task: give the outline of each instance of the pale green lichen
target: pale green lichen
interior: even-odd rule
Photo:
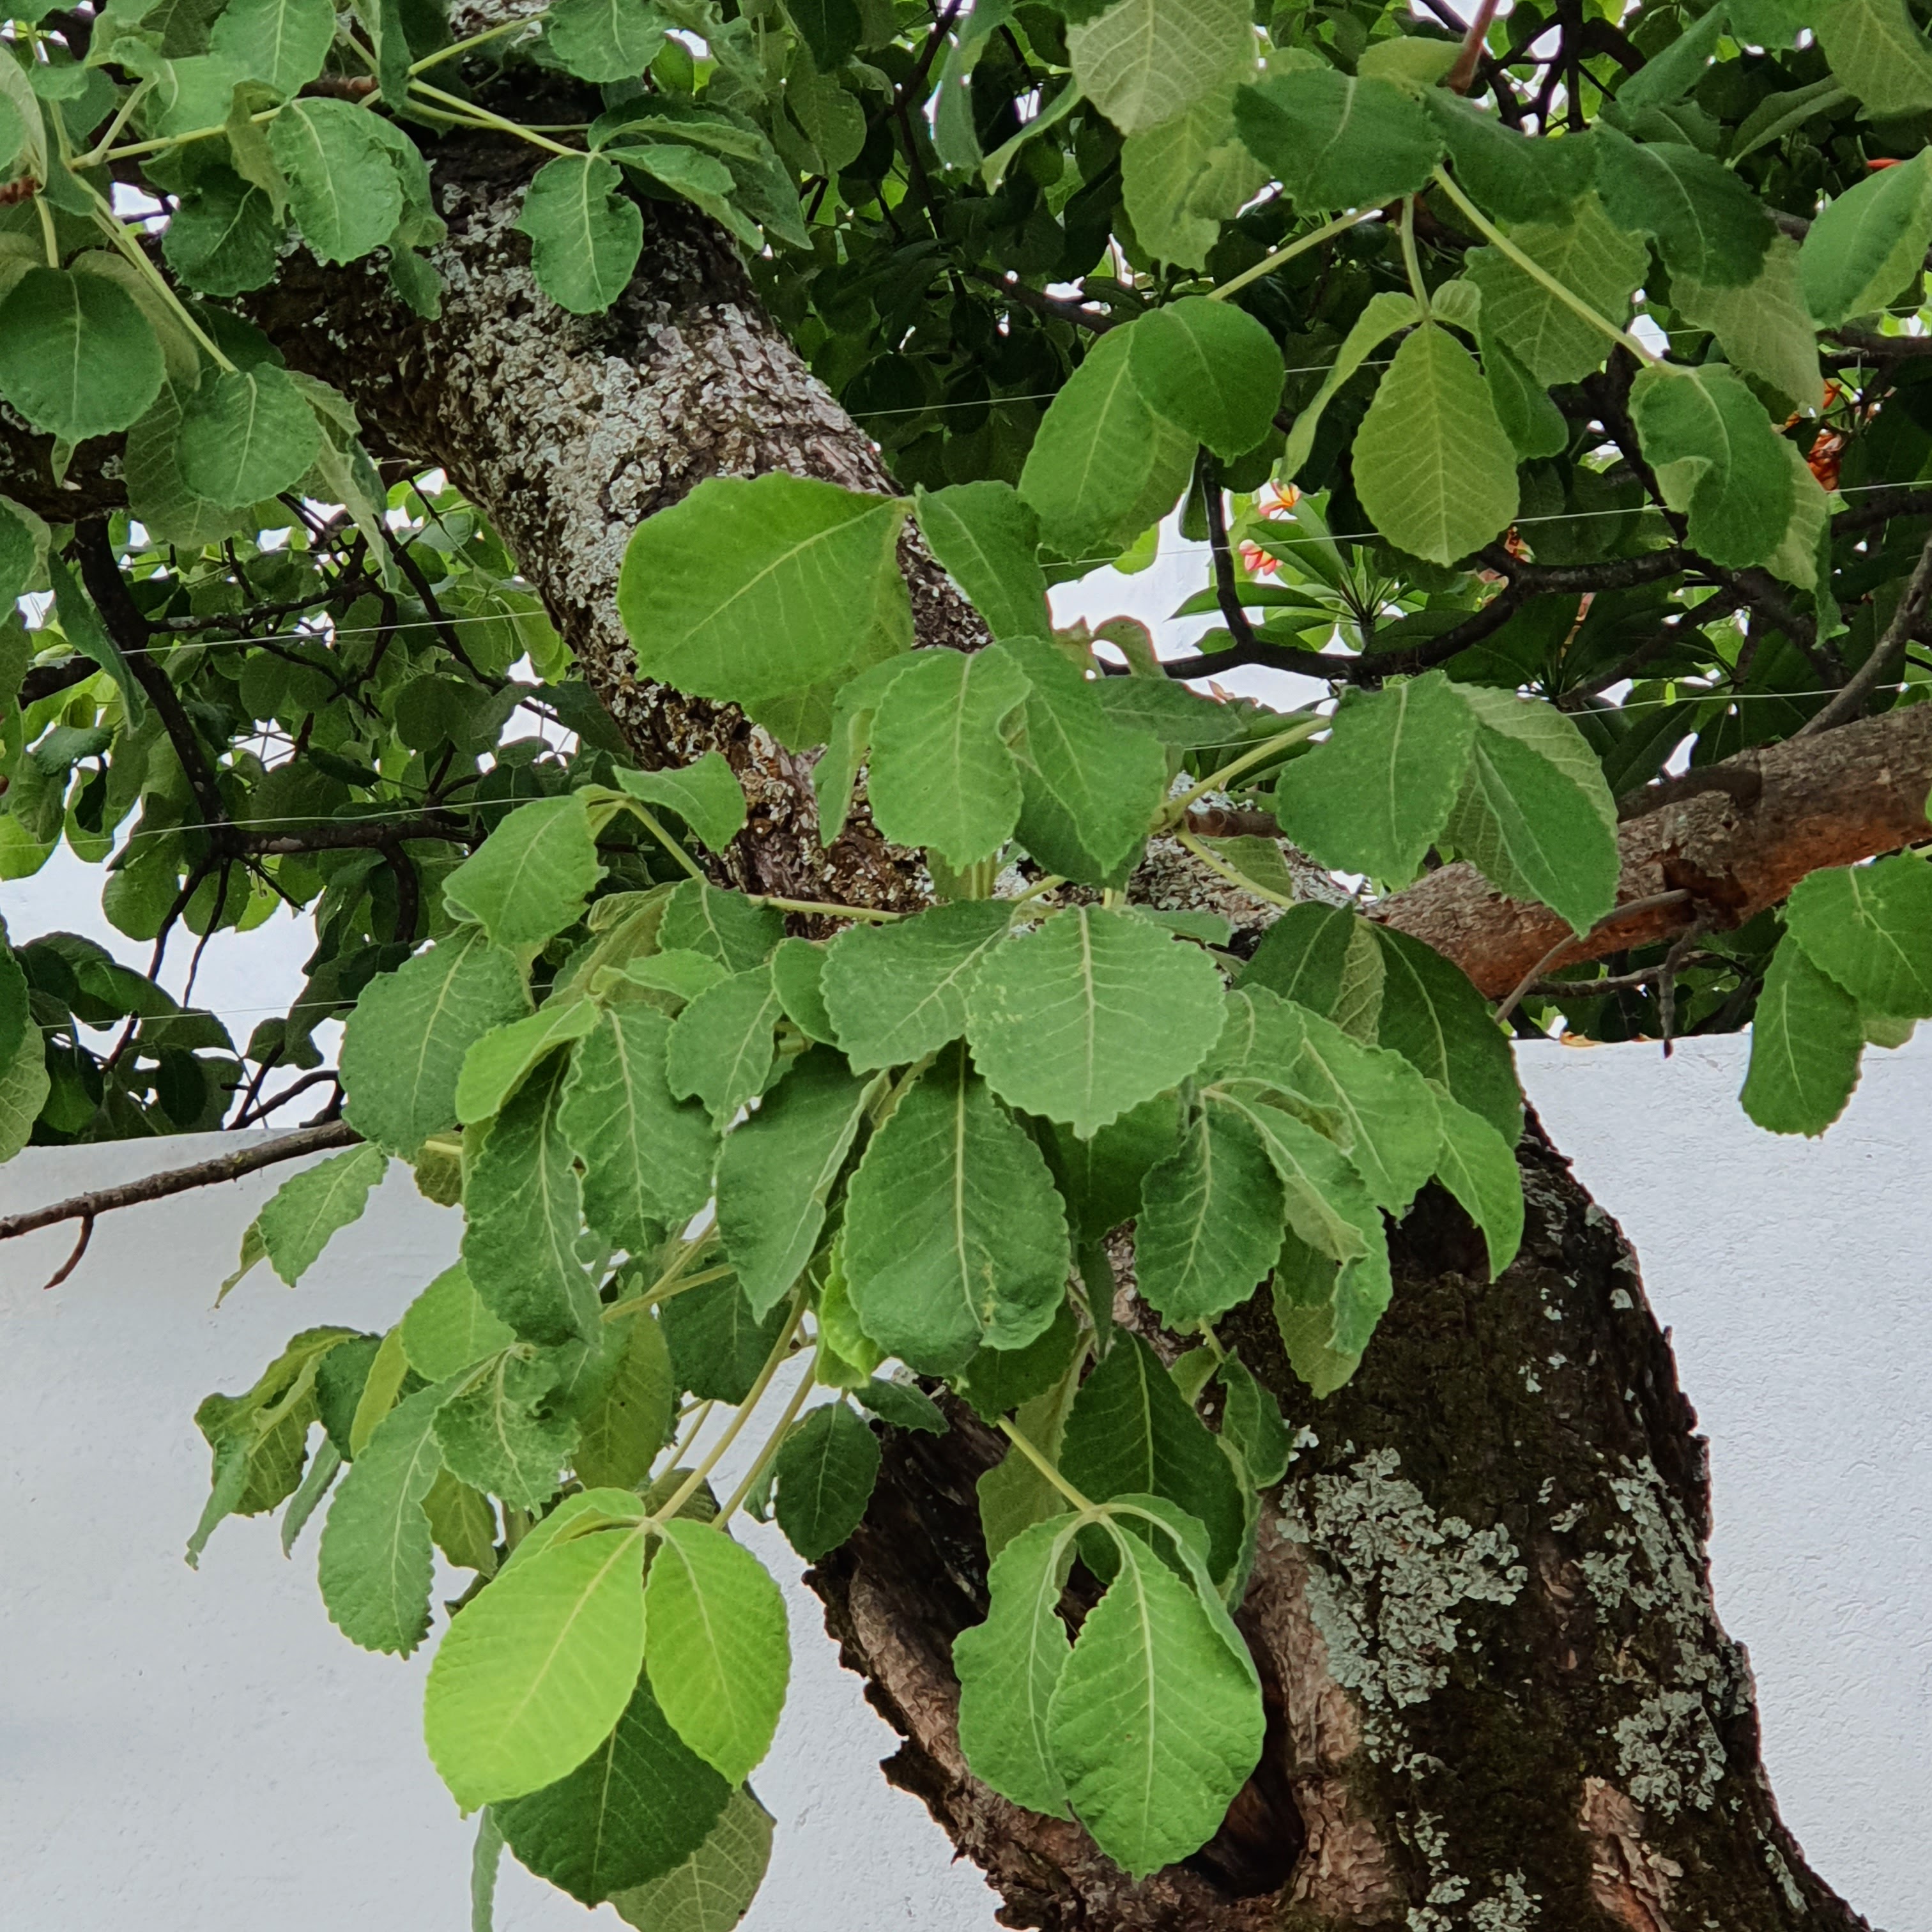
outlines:
[[[1522,1874],[1519,1871],[1505,1875],[1498,1881],[1501,1888],[1496,1896],[1474,1904],[1467,1915],[1471,1932],[1528,1932],[1540,1921],[1540,1895],[1528,1892]]]
[[[1620,1775],[1631,1799],[1641,1808],[1672,1818],[1688,1804],[1702,1811],[1708,1810],[1724,1778],[1726,1757],[1702,1696],[1691,1690],[1669,1689],[1646,1700],[1636,1712],[1618,1721],[1615,1732]]]
[[[1802,1913],[1806,1910],[1805,1900],[1788,1864],[1778,1849],[1768,1840],[1762,1841],[1767,1864],[1792,1911]]]

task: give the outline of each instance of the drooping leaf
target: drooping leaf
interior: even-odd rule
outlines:
[[[63,268],[30,266],[0,300],[0,393],[34,428],[68,443],[128,428],[146,412],[160,391],[165,370],[161,348],[152,326],[132,297],[113,280]]]
[[[362,1216],[370,1190],[380,1181],[388,1160],[378,1148],[365,1144],[307,1167],[284,1183],[256,1217],[266,1257],[284,1282],[292,1287],[320,1256],[334,1234]]]
[[[1422,942],[1381,925],[1371,928],[1383,952],[1385,978],[1377,1036],[1380,1044],[1396,1052],[1497,1128],[1512,1148],[1520,1135],[1522,1105],[1508,1043],[1490,1018],[1487,1004],[1462,970]]]
[[[1232,1440],[1240,1452],[1250,1480],[1258,1488],[1266,1488],[1280,1480],[1293,1456],[1291,1436],[1275,1398],[1256,1378],[1238,1355],[1229,1353],[1221,1360],[1214,1372],[1223,1390],[1224,1403],[1221,1426],[1223,1441]]]
[[[1762,201],[1740,176],[1714,158],[1684,143],[1631,140],[1607,125],[1596,130],[1594,138],[1603,146],[1598,178],[1607,212],[1618,226],[1652,235],[1672,279],[1681,274],[1708,286],[1737,288],[1754,280],[1777,231]]]
[[[1318,391],[1297,416],[1281,460],[1281,473],[1291,478],[1300,473],[1312,452],[1315,436],[1327,404],[1391,334],[1414,325],[1420,313],[1412,296],[1392,291],[1382,291],[1372,295],[1352,326]]]
[[[1739,1097],[1745,1112],[1756,1124],[1770,1132],[1819,1136],[1839,1117],[1858,1082],[1864,1039],[1857,1002],[1812,961],[1792,933],[1787,932],[1774,951],[1754,1013],[1749,1068]]]
[[[748,812],[742,787],[728,762],[713,748],[686,766],[644,772],[620,766],[615,773],[620,787],[632,795],[676,812],[713,852],[723,852],[745,825]]]
[[[1520,1248],[1524,1222],[1524,1199],[1521,1180],[1511,1148],[1490,1122],[1438,1087],[1435,1097],[1443,1132],[1437,1175],[1484,1234],[1492,1280],[1500,1277]]]
[[[1076,86],[1124,134],[1130,135],[1160,124],[1254,68],[1255,42],[1247,10],[1230,0],[1115,0],[1115,4],[1070,28],[1066,43]]]
[[[486,1358],[508,1347],[516,1340],[515,1333],[490,1312],[476,1292],[460,1262],[440,1274],[405,1311],[400,1325],[400,1342],[410,1366],[427,1382],[442,1383]]]
[[[1915,1020],[1932,1016],[1932,868],[1911,854],[1898,854],[1865,865],[1820,869],[1799,882],[1784,911],[1786,929],[1812,962],[1870,1012]]]
[[[1217,1317],[1249,1297],[1271,1268],[1280,1245],[1282,1206],[1280,1184],[1264,1146],[1246,1120],[1230,1110],[1211,1106],[1195,1111],[1174,1152],[1149,1171],[1144,1181],[1136,1232],[1137,1276],[1141,1294],[1170,1326],[1180,1328]]]
[[[842,1401],[815,1408],[788,1434],[776,1457],[775,1511],[777,1521],[796,1553],[808,1562],[814,1562],[846,1540],[862,1519],[878,1476],[880,1460],[878,1443],[871,1429]]]
[[[1774,238],[1757,278],[1740,288],[1713,287],[1676,274],[1672,279],[1672,302],[1687,320],[1716,334],[1728,359],[1743,373],[1766,383],[1800,412],[1816,411],[1822,392],[1815,326],[1802,280],[1801,255],[1796,244],[1780,235]],[[1925,241],[1932,244],[1932,201],[1928,203]],[[1874,178],[1881,182],[1899,170],[1890,170]],[[1814,235],[1826,218],[1814,224]]]
[[[852,1385],[848,1391],[854,1402],[890,1426],[937,1435],[945,1433],[950,1426],[943,1412],[928,1395],[908,1382],[874,1376]],[[979,1360],[998,1360],[1000,1352],[988,1351]]]
[[[1442,140],[1418,101],[1388,80],[1354,78],[1323,65],[1276,74],[1235,96],[1235,124],[1248,147],[1278,177],[1299,212],[1311,214],[1376,206],[1420,188],[1426,182],[1443,153]]]
[[[506,948],[539,945],[575,921],[602,874],[584,794],[575,791],[527,802],[505,818],[480,847],[444,880],[444,899],[455,913],[479,925],[494,944]]]
[[[1284,378],[1280,350],[1262,324],[1229,302],[1189,297],[1153,310],[1136,322],[1130,328],[1130,372],[1151,410],[1172,422],[1224,460],[1232,460],[1265,439],[1280,403]]]
[[[404,212],[404,191],[397,170],[367,111],[344,100],[304,96],[290,100],[268,125],[268,145],[274,160],[286,180],[290,203],[308,247],[323,262],[349,262],[388,242]]]
[[[1835,76],[1874,116],[1906,115],[1932,107],[1932,51],[1903,0],[1828,0],[1828,4],[1812,10],[1817,38]]]
[[[630,1489],[640,1486],[670,1434],[675,1399],[669,1352],[662,1325],[646,1310],[627,1318],[622,1350],[610,1382],[583,1414],[573,1463],[577,1475],[587,1486]]]
[[[643,1932],[733,1932],[756,1893],[769,1862],[774,1821],[746,1786],[734,1791],[704,1843],[686,1860],[662,1877],[616,1895],[611,1902],[623,1922]]]
[[[801,939],[788,938],[781,942],[771,956],[773,984],[785,1016],[811,1041],[825,1045],[837,1044],[837,1035],[823,994],[823,975],[827,952],[822,944]]]
[[[1238,213],[1267,183],[1267,171],[1237,136],[1234,116],[1234,87],[1228,86],[1202,97],[1180,113],[1127,137],[1121,152],[1122,202],[1138,240],[1158,259],[1184,267],[1201,268],[1221,232],[1221,223]]]
[[[977,608],[994,638],[1046,636],[1052,626],[1046,600],[1046,580],[1036,556],[1038,538],[1037,519],[1010,484],[990,478],[932,491],[921,487],[916,490],[917,522],[926,546]]]
[[[890,925],[854,925],[840,935],[826,951],[821,987],[838,1045],[857,1070],[910,1063],[958,1037],[966,1027],[967,997],[982,962],[1011,926],[1011,910],[995,901],[962,901],[934,908]]]
[[[1814,220],[1798,255],[1803,307],[1817,327],[1829,328],[1888,304],[1922,272],[1927,248],[1932,244],[1932,155],[1923,150],[1898,166],[1881,170],[1833,198]],[[1807,394],[1804,403],[1814,406],[1815,396]]]

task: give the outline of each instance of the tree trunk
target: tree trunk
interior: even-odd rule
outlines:
[[[950,1640],[984,1613],[986,1562],[972,1486],[1001,1446],[962,1411],[944,1438],[894,1437],[866,1525],[812,1576],[848,1661],[907,1740],[887,1772],[916,1792],[1006,1898],[1006,1922],[1074,1932],[1401,1925],[1409,1931],[1749,1932],[1863,1924],[1812,1875],[1778,1819],[1761,1771],[1748,1666],[1714,1616],[1702,1545],[1708,1514],[1703,1447],[1622,1239],[1534,1130],[1522,1154],[1531,1207],[1523,1253],[1499,1283],[1486,1282],[1480,1243],[1453,1204],[1432,1190],[1394,1237],[1396,1298],[1353,1384],[1317,1405],[1287,1369],[1264,1303],[1230,1318],[1225,1330],[1307,1434],[1262,1528],[1254,1584],[1240,1614],[1267,1688],[1270,1721],[1264,1761],[1214,1842],[1185,1864],[1132,1885],[1075,1826],[1019,1811],[971,1778],[958,1753]],[[326,271],[298,254],[254,310],[290,361],[348,389],[379,452],[445,465],[509,544],[641,760],[677,763],[718,745],[747,780],[754,818],[730,858],[734,878],[757,890],[908,901],[918,886],[911,866],[862,827],[821,855],[803,766],[734,712],[636,680],[613,597],[624,545],[634,524],[711,475],[784,469],[870,490],[891,487],[876,454],[760,311],[729,245],[696,216],[656,204],[639,277],[609,316],[571,317],[537,292],[513,218],[522,161],[449,143],[436,172],[451,238],[436,256],[447,284],[441,320],[418,321],[367,266]],[[982,635],[971,610],[909,544],[920,641],[969,647]],[[1129,1294],[1122,1317],[1149,1322]]]

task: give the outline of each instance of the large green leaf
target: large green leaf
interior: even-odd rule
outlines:
[[[1072,906],[1025,936],[1001,944],[984,962],[968,995],[968,1035],[975,1060],[996,1093],[1021,1110],[1069,1124],[1086,1136],[1193,1072],[1214,1044],[1224,1018],[1220,980],[1208,956],[1132,911]]]
[[[671,1432],[676,1397],[668,1346],[660,1322],[645,1310],[626,1318],[622,1349],[610,1382],[582,1415],[573,1466],[580,1480],[590,1487],[635,1488],[641,1484]]]
[[[1280,1245],[1283,1208],[1280,1184],[1265,1149],[1250,1123],[1231,1109],[1197,1108],[1174,1152],[1147,1172],[1134,1236],[1139,1292],[1171,1327],[1179,1328],[1215,1318],[1249,1297],[1271,1268]]]
[[[456,1376],[488,1356],[512,1346],[516,1334],[489,1312],[476,1293],[460,1262],[440,1274],[410,1306],[400,1322],[400,1343],[410,1366],[427,1382],[441,1382]]]
[[[609,1735],[629,1702],[644,1652],[645,1597],[639,1586],[646,1532],[632,1526],[552,1541],[526,1560],[510,1566],[456,1617],[434,1659],[425,1693],[424,1730],[430,1757],[459,1804],[472,1808],[536,1792],[578,1768]]]
[[[1932,51],[1903,0],[1829,0],[1808,14],[1834,76],[1876,116],[1908,115],[1932,108]]]
[[[680,1292],[664,1304],[662,1316],[676,1384],[698,1398],[736,1404],[745,1400],[774,1347],[794,1319],[789,1305],[776,1306],[763,1319],[757,1316],[735,1280],[728,1278]]]
[[[207,377],[184,406],[180,430],[179,458],[183,479],[189,488],[212,501],[232,506],[249,505],[289,488],[309,470],[322,448],[322,430],[308,403],[284,370],[266,364]]]
[[[544,39],[564,70],[580,79],[599,83],[633,80],[643,74],[664,43],[666,22],[647,0],[558,0],[548,10]]]
[[[280,232],[268,194],[224,167],[209,168],[182,197],[162,238],[162,252],[170,268],[190,287],[206,294],[223,298],[251,291],[271,282],[277,270]]]
[[[152,326],[131,296],[112,280],[50,267],[31,267],[15,281],[0,302],[0,394],[34,428],[68,443],[128,428],[145,413],[160,392],[165,370],[162,350]]]
[[[910,607],[896,559],[898,536],[910,504],[788,475],[770,474],[751,479],[710,478],[676,504],[644,520],[631,537],[618,586],[619,611],[638,653],[639,672],[698,695],[746,704],[782,698],[910,648]]]
[[[1402,342],[1354,440],[1354,473],[1364,507],[1386,537],[1400,548],[1438,564],[1454,562],[1502,534],[1516,515],[1518,500],[1514,448],[1474,361],[1446,329],[1426,321]]]
[[[742,785],[729,764],[718,752],[712,748],[686,766],[644,772],[621,766],[614,773],[619,786],[634,796],[675,811],[713,852],[722,852],[745,826],[748,812]]]
[[[1714,158],[1682,142],[1633,142],[1612,128],[1600,127],[1594,135],[1601,149],[1598,179],[1608,213],[1622,228],[1652,234],[1672,280],[1682,274],[1706,285],[1738,288],[1756,278],[1777,230],[1761,199],[1740,176]]]
[[[475,929],[459,928],[454,934],[373,981],[362,994],[346,1024],[340,1058],[350,1124],[390,1154],[411,1158],[430,1136],[457,1124],[456,1088],[469,1048],[487,1032],[528,1012],[528,996],[516,961]]]
[[[878,1444],[872,1429],[842,1401],[820,1406],[788,1434],[776,1459],[775,1516],[794,1550],[807,1562],[815,1562],[847,1539],[862,1519],[876,1481],[881,1460]]]
[[[1201,1600],[1155,1552],[1134,1536],[1117,1537],[1121,1563],[1114,1581],[1084,1622],[1051,1700],[1048,1722],[1051,1753],[1077,1815],[1104,1852],[1137,1879],[1192,1854],[1211,1837],[1259,1758],[1265,1726],[1261,1696],[1251,1672],[1234,1655]]]
[[[575,921],[602,874],[584,794],[575,791],[524,804],[502,820],[478,849],[447,877],[443,888],[445,901],[455,913],[480,925],[494,944],[508,948],[539,945]]]
[[[465,1126],[481,1124],[497,1112],[532,1071],[554,1052],[580,1039],[595,1028],[601,1018],[598,1008],[588,1000],[552,997],[537,1012],[491,1030],[474,1042],[465,1057],[456,1092],[456,1116]]]
[[[361,1217],[370,1190],[380,1181],[387,1166],[386,1156],[376,1147],[364,1144],[326,1159],[302,1171],[284,1184],[261,1210],[256,1221],[267,1259],[284,1282],[292,1287],[315,1261],[335,1232]]]
[[[1058,1610],[1073,1558],[1073,1516],[1063,1514],[1034,1525],[1008,1541],[994,1558],[988,1575],[988,1606],[986,1621],[962,1632],[953,1641],[953,1664],[960,1685],[959,1744],[974,1775],[1014,1803],[1051,1815],[1064,1815],[1066,1803],[1065,1781],[1053,1764],[1048,1718],[1051,1701],[1071,1651],[1071,1638]]]
[[[1815,218],[1799,254],[1804,305],[1818,327],[1829,328],[1886,306],[1921,274],[1928,247],[1932,244],[1932,151],[1923,150],[1898,166],[1882,170],[1834,197]]]
[[[997,901],[962,901],[935,908],[886,926],[856,925],[838,937],[826,951],[822,982],[826,1006],[838,1046],[860,1070],[911,1062],[958,1038],[966,1028],[968,994],[984,958],[1010,929],[1011,908]]]
[[[1232,460],[1262,442],[1269,434],[1285,380],[1280,350],[1263,326],[1232,304],[1195,296],[1155,310],[1132,324],[1130,333],[1130,372],[1149,406],[1225,460]]]
[[[1423,100],[1445,144],[1457,184],[1480,206],[1501,221],[1512,224],[1562,219],[1570,201],[1589,186],[1595,172],[1596,150],[1588,142],[1538,140],[1508,125],[1496,115],[1442,88],[1428,88]]]
[[[1037,519],[1010,484],[990,478],[933,491],[920,487],[915,492],[919,530],[929,550],[972,601],[995,638],[1047,635],[1052,628],[1045,578],[1036,557]]]
[[[628,284],[643,248],[644,219],[637,204],[622,194],[622,173],[616,164],[597,155],[560,155],[546,164],[531,180],[515,226],[531,239],[533,272],[545,293],[565,308],[580,314],[601,313],[611,304]]]
[[[286,180],[290,203],[309,250],[324,262],[346,262],[388,242],[404,212],[404,194],[398,170],[365,110],[338,98],[301,97],[287,103],[268,126],[268,144],[274,160]]]
[[[1444,673],[1431,672],[1388,686],[1377,694],[1354,696],[1337,708],[1327,744],[1285,766],[1275,787],[1275,810],[1285,834],[1322,862],[1337,869],[1366,872],[1392,886],[1412,880],[1454,803],[1467,766],[1475,725],[1470,710]]]
[[[659,1879],[620,1894],[611,1901],[621,1918],[641,1932],[733,1932],[756,1893],[769,1862],[774,1821],[746,1786],[734,1792],[712,1831],[691,1856]]]
[[[716,1208],[719,1232],[745,1297],[760,1318],[786,1296],[813,1254],[824,1228],[828,1199],[878,1083],[854,1076],[838,1052],[820,1046],[801,1056],[750,1118],[725,1138],[718,1165]]]
[[[698,880],[684,881],[674,889],[665,905],[658,937],[664,950],[690,950],[716,960],[731,973],[746,971],[767,959],[784,934],[784,914],[770,907],[754,904],[740,894],[715,888]]]
[[[1097,1240],[1138,1212],[1142,1180],[1150,1168],[1177,1150],[1181,1123],[1178,1098],[1170,1092],[1142,1102],[1090,1137],[1082,1138],[1064,1126],[1050,1127],[1045,1145],[1078,1239]]]
[[[1754,1013],[1749,1068],[1739,1097],[1746,1114],[1760,1126],[1780,1133],[1822,1134],[1840,1114],[1858,1080],[1864,1038],[1857,1001],[1812,962],[1794,934],[1788,932],[1774,951]]]
[[[1741,287],[1709,286],[1686,277],[1673,274],[1671,285],[1672,303],[1688,320],[1715,334],[1728,359],[1742,372],[1768,385],[1799,412],[1816,411],[1823,390],[1814,322],[1808,307],[1799,248],[1790,238],[1774,237],[1757,278]],[[1932,244],[1932,200],[1928,200],[1924,242]],[[1812,229],[1814,236],[1827,217],[1822,215]],[[1900,171],[1894,170],[1875,178],[1881,182]]]
[[[1906,1021],[1932,1017],[1932,866],[1913,855],[1898,854],[1865,865],[1822,869],[1802,880],[1792,893],[1784,912],[1786,929],[1812,961],[1870,1012]]]
[[[785,1609],[776,1585],[758,1559],[722,1531],[684,1518],[662,1524],[644,1594],[646,1661],[652,1687],[682,1742],[736,1785],[766,1756],[784,1700],[789,1669],[789,1645]]]
[[[949,1373],[960,1369],[982,1343],[996,1348],[1020,1348],[1048,1328],[1063,1297],[1070,1257],[1063,1208],[1038,1145],[999,1104],[960,1048],[954,1047],[918,1079],[872,1141],[848,1191],[844,1260],[848,1290],[862,1330],[880,1348],[921,1372]]]
[[[1234,0],[1116,0],[1116,4],[1071,27],[1066,39],[1076,86],[1124,133],[1130,135],[1166,122],[1194,103],[1253,70],[1256,49],[1249,10]]]
[[[1266,184],[1268,172],[1237,137],[1234,115],[1234,88],[1230,86],[1203,96],[1180,114],[1127,137],[1120,156],[1123,205],[1136,237],[1156,258],[1179,266],[1200,268],[1220,234],[1222,222],[1237,214]]]
[[[1310,214],[1378,205],[1420,188],[1426,182],[1443,153],[1442,140],[1418,101],[1388,80],[1355,78],[1324,65],[1276,74],[1235,96],[1235,124],[1251,151],[1275,172],[1299,212]]]
[[[210,52],[233,63],[241,70],[267,83],[278,95],[291,96],[321,72],[336,32],[335,14],[328,0],[230,0],[215,21],[209,40]]]
[[[1420,312],[1412,295],[1384,290],[1371,296],[1352,326],[1317,394],[1298,412],[1280,461],[1281,473],[1289,478],[1298,475],[1312,454],[1314,437],[1328,404],[1359,370],[1368,357],[1396,331],[1414,326]]]
[[[702,1101],[714,1124],[722,1130],[744,1104],[762,1090],[771,1072],[775,1049],[773,1030],[783,1012],[768,964],[725,977],[695,998],[670,1026],[664,1065],[670,1093],[680,1100],[695,1096]]]
[[[1491,1017],[1487,1004],[1461,970],[1421,941],[1380,925],[1371,928],[1383,950],[1385,978],[1377,1034],[1378,1043],[1397,1052],[1497,1128],[1512,1148],[1520,1135],[1522,1103],[1508,1042]]]

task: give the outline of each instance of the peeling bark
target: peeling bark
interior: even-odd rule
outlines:
[[[844,1658],[907,1741],[886,1772],[920,1796],[1006,1897],[1003,1923],[1068,1932],[1235,1932],[1398,1925],[1408,1932],[1772,1932],[1864,1925],[1804,1864],[1763,1780],[1749,1664],[1714,1615],[1703,1550],[1710,1515],[1705,1448],[1624,1239],[1533,1127],[1521,1154],[1530,1210],[1523,1252],[1499,1282],[1486,1282],[1479,1238],[1448,1198],[1432,1190],[1394,1236],[1396,1299],[1352,1384],[1317,1403],[1286,1366],[1264,1297],[1222,1326],[1306,1435],[1290,1474],[1265,1510],[1254,1582],[1238,1618],[1260,1666],[1270,1716],[1264,1761],[1214,1842],[1187,1863],[1134,1885],[1070,1824],[1021,1812],[972,1780],[958,1755],[950,1640],[983,1612],[985,1581],[971,1486],[999,1446],[963,1414],[946,1438],[889,1444],[886,1478],[861,1532],[812,1574]]]

